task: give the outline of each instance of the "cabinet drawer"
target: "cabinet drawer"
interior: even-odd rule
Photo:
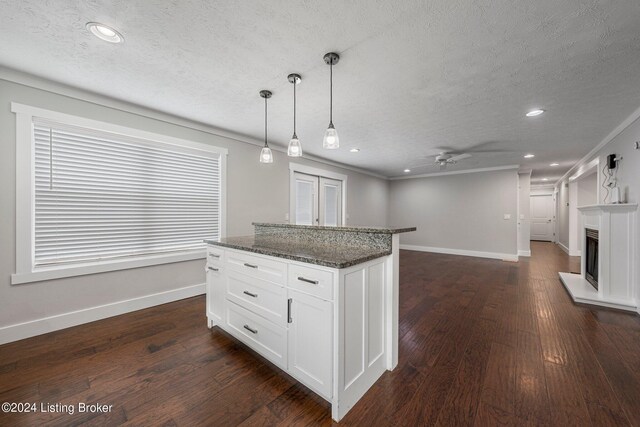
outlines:
[[[296,265],[290,264],[288,271],[288,287],[329,300],[333,300],[333,273],[326,271],[310,267]]]
[[[218,247],[214,246],[213,247],[209,246],[207,249],[207,263],[211,265],[217,266],[221,266],[224,260],[224,250]]]
[[[225,255],[225,263],[229,270],[234,270],[261,279],[273,282],[284,286],[286,282],[286,275],[287,267],[285,263],[265,258],[250,255],[246,253],[233,251],[227,251]]]
[[[280,327],[241,307],[233,303],[227,303],[227,328],[229,332],[241,341],[284,370],[287,370],[287,335],[286,328]]]
[[[286,326],[287,318],[287,310],[286,289],[282,286],[266,281],[235,271],[229,271],[227,275],[227,284],[226,291],[228,299],[249,310],[279,325]]]

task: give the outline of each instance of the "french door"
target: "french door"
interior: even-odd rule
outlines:
[[[342,181],[324,177],[295,172],[294,177],[295,182],[294,187],[294,218],[295,224],[308,225],[338,226],[342,225]]]

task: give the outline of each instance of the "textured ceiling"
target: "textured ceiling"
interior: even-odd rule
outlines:
[[[399,176],[407,166],[415,173],[437,172],[439,168],[421,167],[443,146],[459,151],[482,151],[448,169],[453,170],[517,164],[533,171],[533,180],[558,178],[640,105],[640,2],[636,0],[438,0],[210,1],[86,1],[0,0],[0,64],[57,81],[261,139],[263,128],[263,105],[257,91],[269,88],[275,93],[270,102],[270,140],[285,147],[292,132],[292,88],[285,76],[296,71],[304,77],[298,89],[298,133],[305,152],[390,176]],[[342,59],[334,68],[334,122],[341,139],[341,149],[327,152],[320,147],[328,119],[328,69],[321,57],[328,51],[340,52]],[[86,21],[97,21],[117,27],[127,40],[123,45],[112,45],[95,38],[84,28]],[[536,106],[549,112],[529,120],[523,114]],[[537,154],[533,160],[522,159],[526,151]],[[348,152],[353,146],[362,149],[358,154]],[[562,165],[552,168],[547,165],[555,160]]]

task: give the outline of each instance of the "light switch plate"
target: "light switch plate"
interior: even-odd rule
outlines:
[[[504,214],[504,220],[510,220],[511,218],[511,214]]]
[[[285,213],[285,220],[288,221],[290,217],[289,218],[289,213]]]
[[[520,214],[520,219],[524,220],[525,219],[525,215],[524,214]]]

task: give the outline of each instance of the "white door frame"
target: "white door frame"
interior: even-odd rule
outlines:
[[[295,201],[294,197],[295,191],[295,173],[297,172],[309,175],[313,175],[342,181],[342,201],[341,206],[342,210],[341,214],[343,226],[347,224],[346,218],[347,194],[347,180],[348,176],[346,175],[331,171],[296,163],[289,162],[290,180],[289,203],[289,216],[291,224],[295,222]]]

